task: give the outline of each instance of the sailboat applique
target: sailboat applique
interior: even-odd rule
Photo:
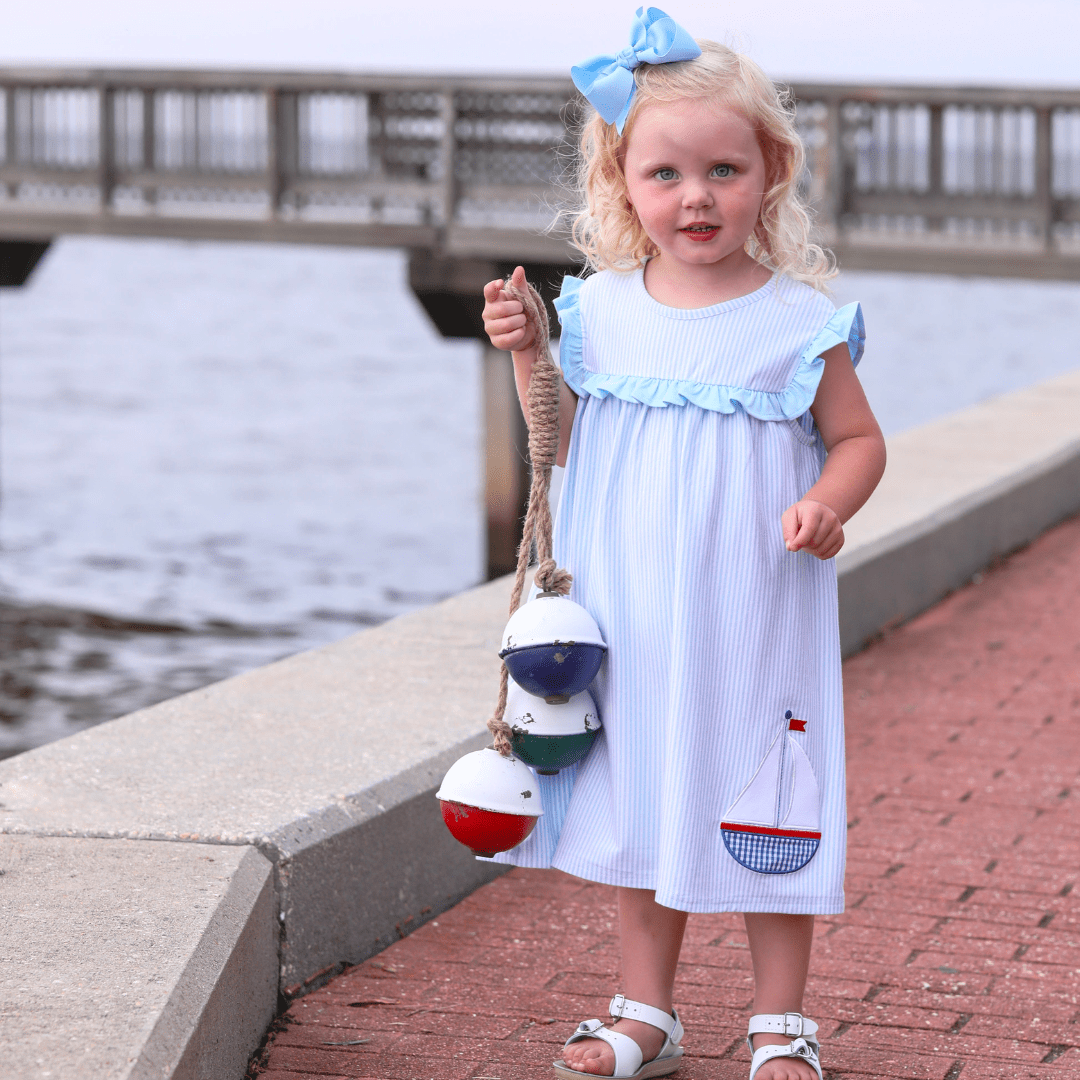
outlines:
[[[756,772],[725,814],[721,824],[722,841],[733,858],[749,870],[764,874],[784,874],[798,871],[812,859],[820,843],[819,796],[817,782],[806,754],[790,732],[805,731],[806,722],[794,718],[791,711],[786,711],[783,727],[777,733]]]

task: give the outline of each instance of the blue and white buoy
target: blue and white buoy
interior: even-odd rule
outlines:
[[[597,623],[583,607],[561,595],[543,593],[520,607],[511,617],[504,632],[500,654],[513,680],[526,691],[552,703],[564,704],[574,696],[586,690],[599,670],[606,648]]]

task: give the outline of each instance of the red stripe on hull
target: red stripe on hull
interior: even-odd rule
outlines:
[[[819,840],[821,836],[820,832],[805,830],[782,829],[762,826],[754,826],[736,823],[722,822],[721,828],[733,831],[773,836],[813,839]]]

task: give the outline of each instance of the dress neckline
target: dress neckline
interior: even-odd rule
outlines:
[[[775,291],[778,274],[774,272],[768,281],[752,292],[715,304],[698,308],[679,308],[666,305],[655,299],[648,291],[644,282],[644,272],[645,268],[644,264],[635,270],[636,287],[647,305],[651,306],[658,314],[671,319],[693,319],[709,317],[751,304],[766,298]]]

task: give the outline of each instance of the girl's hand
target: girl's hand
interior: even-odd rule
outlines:
[[[485,330],[493,346],[501,350],[516,352],[526,352],[535,342],[535,330],[528,322],[521,303],[510,298],[503,290],[503,280],[493,280],[484,287],[485,306],[482,314]],[[511,280],[515,286],[524,291],[526,279],[523,267],[519,266],[514,270]]]
[[[789,507],[782,516],[782,530],[787,550],[794,552],[806,549],[822,561],[831,558],[839,552],[844,542],[844,533],[839,517],[829,506],[811,499],[803,499]]]

